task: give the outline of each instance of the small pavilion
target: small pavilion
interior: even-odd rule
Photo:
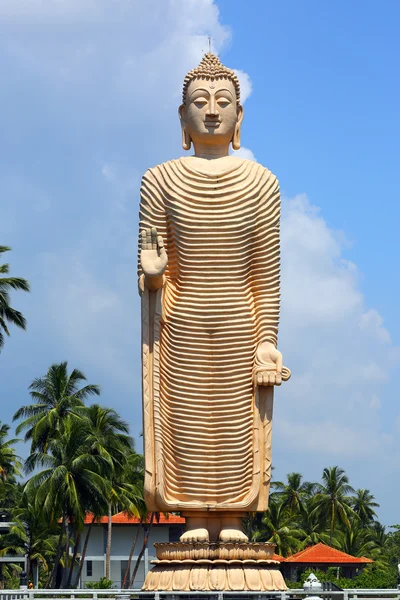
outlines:
[[[352,578],[359,574],[364,568],[366,564],[375,562],[367,557],[355,557],[336,549],[322,543],[318,543],[282,560],[281,565],[281,569],[285,577],[292,581],[296,581],[301,572],[309,569],[325,571],[330,567],[335,567],[340,568],[340,575],[348,578]]]

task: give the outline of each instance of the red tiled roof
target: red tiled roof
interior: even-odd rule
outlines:
[[[112,524],[136,524],[140,523],[140,519],[136,517],[129,517],[125,512],[120,512],[112,516]],[[167,519],[162,512],[160,515],[159,521],[154,520],[153,525],[164,524],[185,524],[185,518],[177,516],[169,513]],[[108,516],[103,516],[96,520],[95,519],[95,523],[105,524],[108,523]],[[87,513],[85,517],[85,524],[91,524],[93,516],[91,513]]]
[[[278,554],[274,553],[274,554],[272,558],[273,560],[281,562],[284,562],[286,559]]]
[[[372,563],[374,561],[365,557],[360,558],[352,556],[322,543],[317,544],[309,547],[285,559],[285,563],[318,564],[361,564]]]

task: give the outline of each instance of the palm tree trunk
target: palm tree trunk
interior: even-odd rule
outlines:
[[[144,554],[145,550],[147,546],[149,536],[154,519],[155,515],[155,512],[152,512],[150,516],[149,522],[147,527],[144,532],[144,538],[142,548],[137,559],[134,570],[129,583],[129,588],[132,588],[134,583],[135,578],[140,565],[141,560]]]
[[[66,585],[67,589],[69,589],[71,585],[73,570],[75,566],[78,549],[80,538],[80,532],[79,530],[76,534],[74,544],[74,548],[71,566],[69,571],[68,578]]]
[[[141,519],[136,532],[132,546],[130,552],[128,560],[128,564],[125,573],[121,587],[123,590],[126,586],[129,575],[130,568],[134,551],[136,546],[137,541],[142,523],[142,519]]]
[[[65,551],[65,556],[64,567],[62,575],[61,583],[60,587],[64,587],[66,575],[68,571],[70,552],[69,553],[70,547],[70,528],[67,519],[66,526],[66,533],[65,548],[64,553]]]
[[[112,507],[111,502],[108,507],[108,521],[107,538],[106,561],[106,568],[105,575],[106,579],[110,579],[110,561],[111,551],[112,529]]]
[[[48,578],[46,583],[46,587],[53,588],[55,584],[58,566],[62,553],[62,540],[65,528],[66,520],[66,516],[64,513],[63,515],[60,534],[55,555],[54,563],[53,568]]]
[[[26,561],[26,571],[27,577],[28,583],[30,578],[31,563],[30,556],[28,553]]]
[[[330,535],[330,541],[329,545],[332,546],[333,535],[334,525],[334,514],[335,512],[334,507],[335,509],[333,502],[331,505],[331,516]]]
[[[89,539],[93,524],[95,521],[95,515],[93,515],[92,520],[89,525],[84,544],[80,561],[79,569],[78,572],[74,587],[77,588],[79,584],[79,580],[80,580],[86,555]]]

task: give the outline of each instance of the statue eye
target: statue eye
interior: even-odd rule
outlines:
[[[193,102],[197,108],[203,108],[207,103],[207,99],[200,97],[201,98],[196,98]]]
[[[230,100],[224,97],[221,97],[217,99],[217,104],[223,108],[227,107],[231,102]]]

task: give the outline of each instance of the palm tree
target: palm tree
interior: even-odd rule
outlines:
[[[302,482],[302,474],[295,472],[287,474],[287,484],[280,482],[272,482],[271,487],[274,491],[272,492],[271,496],[279,499],[282,504],[283,508],[287,508],[294,514],[304,511],[304,503],[314,491],[318,484],[312,484],[309,482]]]
[[[350,498],[351,506],[355,513],[359,518],[362,525],[367,525],[371,523],[377,516],[373,508],[378,508],[379,504],[374,501],[375,499],[368,489],[357,489],[354,496]]]
[[[75,408],[83,406],[85,401],[89,396],[101,394],[99,386],[90,384],[80,388],[80,384],[87,379],[85,375],[76,368],[68,375],[68,362],[64,362],[50,366],[45,376],[35,379],[29,387],[31,397],[34,401],[34,404],[23,406],[15,413],[13,420],[24,418],[16,430],[17,434],[26,429],[25,441],[31,441],[31,452],[45,452],[51,436],[59,429],[62,434],[62,424],[67,415],[71,415]]]
[[[349,485],[349,481],[347,476],[343,470],[337,466],[334,467],[324,468],[322,476],[323,483],[320,490],[315,496],[314,502],[315,512],[326,518],[329,523],[329,545],[332,545],[333,536],[337,522],[350,529],[349,516],[355,514],[350,505],[348,494],[354,492],[354,489]]]
[[[8,434],[10,429],[10,425],[2,424],[0,420],[0,500],[1,504],[8,499],[14,494],[16,482],[16,478],[20,473],[22,465],[13,448],[14,444],[18,442],[18,439],[7,439]]]
[[[74,413],[86,417],[88,424],[88,432],[86,442],[87,452],[102,459],[106,468],[103,472],[109,481],[108,496],[108,518],[105,578],[110,579],[111,538],[112,540],[112,517],[113,511],[122,510],[133,516],[140,516],[140,506],[143,502],[143,490],[140,483],[141,471],[139,477],[137,472],[138,456],[134,451],[133,440],[128,434],[129,430],[128,424],[120,418],[116,411],[110,408],[105,408],[95,404],[87,408],[77,407]]]
[[[321,514],[315,511],[314,508],[313,499],[311,498],[304,503],[302,512],[298,515],[297,519],[299,527],[303,533],[301,543],[301,547],[304,548],[321,542],[325,544],[329,543],[329,534],[326,529],[326,521]]]
[[[373,537],[372,531],[366,527],[356,518],[350,522],[350,527],[346,527],[343,531],[337,530],[334,537],[334,544],[337,548],[346,553],[358,557],[369,556],[376,547]]]
[[[304,536],[304,532],[298,527],[288,509],[283,506],[283,504],[273,499],[269,504],[269,508],[264,514],[262,521],[262,527],[254,532],[252,537],[252,541],[264,541],[271,542],[276,544],[276,551],[281,555],[286,556],[290,555],[298,549],[300,542],[300,538]]]
[[[4,333],[8,336],[10,335],[8,327],[8,324],[12,324],[24,330],[26,329],[26,320],[22,314],[22,313],[14,309],[10,305],[10,290],[20,290],[28,292],[31,290],[29,284],[24,278],[9,277],[9,264],[5,263],[6,264],[0,264],[0,275],[5,275],[4,277],[0,277],[0,352],[4,345]],[[0,255],[12,249],[6,246],[0,246]]]
[[[105,506],[104,499],[108,498],[110,486],[108,478],[104,476],[104,463],[108,461],[102,457],[90,453],[87,446],[88,430],[87,422],[83,420],[78,421],[70,415],[64,419],[62,430],[56,436],[49,439],[46,452],[38,451],[31,453],[25,463],[25,472],[30,473],[41,467],[45,468],[41,471],[35,473],[26,484],[26,493],[35,495],[35,505],[37,510],[41,509],[50,523],[55,523],[61,518],[61,526],[58,539],[53,569],[49,581],[50,586],[54,586],[58,567],[65,546],[66,550],[66,563],[68,559],[68,550],[71,536],[70,527],[71,522],[78,530],[82,529],[87,507],[103,504],[103,510]]]
[[[47,573],[49,562],[53,560],[57,541],[56,528],[51,526],[49,522],[35,504],[35,498],[23,492],[19,505],[12,512],[11,518],[13,523],[8,534],[13,544],[24,548],[24,553],[27,558],[26,572],[29,579],[33,570],[33,579],[36,586],[38,584],[37,577],[39,565]]]

